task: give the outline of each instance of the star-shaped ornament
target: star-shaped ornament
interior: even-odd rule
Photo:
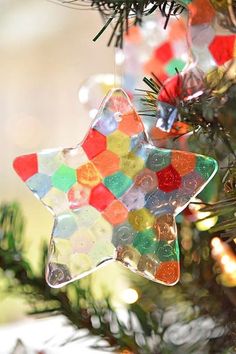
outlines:
[[[175,218],[204,187],[217,171],[217,164],[214,159],[193,153],[158,148],[150,144],[146,135],[142,121],[124,91],[120,89],[114,89],[108,93],[84,141],[74,148],[47,150],[37,153],[17,157],[14,162],[14,169],[30,189],[54,215],[54,225],[50,244],[46,276],[47,282],[54,287],[59,287],[85,276],[110,261],[118,261],[133,271],[153,281],[172,286],[178,281],[180,273],[178,244]]]

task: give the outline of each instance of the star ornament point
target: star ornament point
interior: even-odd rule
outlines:
[[[217,164],[214,159],[193,153],[157,148],[150,143],[144,129],[143,123],[123,89],[114,89],[109,92],[104,101],[83,142],[73,148],[46,150],[36,153],[17,157],[13,164],[15,171],[30,189],[54,215],[54,224],[51,237],[46,274],[47,283],[53,287],[59,287],[81,278],[112,261],[118,261],[131,270],[153,281],[167,285],[174,285],[180,278],[179,251],[175,218],[204,187],[217,171]]]

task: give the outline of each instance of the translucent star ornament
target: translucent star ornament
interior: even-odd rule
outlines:
[[[187,206],[192,198],[201,191],[217,171],[217,164],[214,159],[193,153],[160,149],[150,144],[145,132],[142,121],[134,109],[126,93],[121,89],[112,89],[106,97],[84,140],[74,148],[47,150],[37,153],[17,157],[14,162],[14,169],[29,188],[54,215],[54,223],[49,250],[46,274],[47,283],[55,288],[85,276],[111,261],[117,261],[133,271],[153,281],[168,285],[174,285],[179,279],[180,272],[178,243],[175,216]]]

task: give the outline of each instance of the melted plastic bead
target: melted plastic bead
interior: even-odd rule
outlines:
[[[155,252],[159,260],[162,262],[177,260],[178,260],[179,256],[178,252],[176,252],[176,249],[178,249],[178,246],[177,246],[175,241],[168,241],[170,242],[163,241],[159,241]]]
[[[36,173],[36,174],[29,178],[26,183],[29,188],[41,198],[45,196],[50,189],[51,189],[52,185],[50,176],[40,173]]]
[[[122,172],[120,171],[116,173],[111,175],[104,178],[104,183],[105,185],[117,198],[122,196],[125,192],[132,184],[132,180]]]
[[[116,172],[120,169],[120,158],[114,153],[110,151],[107,150],[103,152],[95,157],[92,161],[95,166],[103,177],[105,177],[112,174]]]
[[[99,184],[101,180],[101,176],[96,168],[93,163],[88,163],[84,165],[77,169],[77,179],[80,184],[87,186],[91,188]]]
[[[72,214],[65,214],[58,216],[57,219],[56,218],[53,231],[53,236],[55,237],[66,238],[72,235],[75,231],[77,227],[75,216]]]
[[[132,244],[135,234],[135,232],[133,228],[127,223],[115,227],[114,230],[112,239],[112,243],[117,247],[118,246],[122,246]]]
[[[156,237],[158,241],[171,241],[176,239],[177,234],[177,230],[175,220],[173,215],[169,214],[165,214],[156,218],[153,228],[156,234]]]
[[[145,169],[137,175],[135,179],[135,186],[137,186],[142,191],[147,193],[152,191],[157,185],[157,178],[156,174],[152,171],[148,169]]]
[[[115,225],[119,224],[123,222],[127,219],[128,214],[128,210],[122,202],[118,200],[115,200],[105,209],[103,213],[103,217],[113,225]]]
[[[122,203],[124,203],[128,210],[135,210],[143,208],[145,204],[145,198],[144,194],[141,189],[135,188],[132,187],[132,188],[125,193],[122,197]]]
[[[130,150],[130,141],[129,137],[125,134],[119,131],[115,131],[114,133],[110,134],[107,138],[107,149],[113,152],[119,156],[122,156],[127,154]]]
[[[73,210],[73,209],[77,209],[83,206],[85,206],[89,204],[90,190],[88,187],[80,185],[80,184],[77,183],[73,185],[73,186],[68,192],[68,196],[69,208]]]
[[[84,227],[82,227],[74,233],[71,238],[71,242],[73,253],[88,253],[96,243],[96,239],[92,232],[88,229]]]
[[[149,169],[156,172],[161,170],[166,167],[170,164],[171,158],[169,151],[165,150],[161,150],[153,149],[153,151],[151,151],[148,157],[146,165]]]
[[[25,181],[29,178],[31,177],[38,172],[38,162],[37,155],[35,154],[31,154],[29,155],[25,155],[18,157],[14,160],[13,166],[18,175],[20,176],[23,181]]]
[[[51,176],[63,163],[63,160],[61,155],[60,150],[56,149],[54,150],[47,150],[43,152],[38,154],[38,171],[43,174],[46,174]]]
[[[92,189],[89,201],[89,204],[93,206],[95,208],[100,211],[102,211],[107,208],[107,207],[115,198],[113,194],[102,184],[100,184],[98,185]]]
[[[178,172],[177,172],[171,165],[167,167],[158,172],[157,173],[158,182],[158,186],[162,191],[166,192],[170,192],[177,189],[181,186],[181,178]]]
[[[161,263],[156,272],[155,276],[157,280],[164,283],[165,284],[170,284],[174,285],[179,279],[180,273],[179,263],[176,261],[172,261],[168,262],[165,262]]]
[[[155,234],[152,229],[148,229],[137,233],[133,242],[133,246],[141,253],[139,254],[152,254],[155,252],[157,245]]]
[[[128,113],[122,115],[122,119],[119,125],[118,129],[122,132],[126,134],[131,137],[134,135],[138,134],[143,132],[144,129],[143,124],[141,119],[135,111],[132,111]]]
[[[182,152],[181,153],[177,151],[173,151],[172,153],[171,164],[175,170],[179,173],[180,176],[183,176],[194,171],[196,163],[196,157],[194,154]]]
[[[76,181],[76,171],[73,169],[65,165],[61,165],[61,166],[52,176],[52,185],[56,188],[65,192],[67,192],[72,186]]]
[[[206,158],[205,156],[198,155],[200,156],[197,156],[196,170],[201,176],[204,180],[208,180],[211,175],[211,171],[218,167],[216,161],[210,158]]]
[[[87,136],[82,144],[82,146],[85,152],[90,160],[105,150],[106,150],[106,137],[102,134],[100,134],[97,130],[91,129],[90,130]]]
[[[145,230],[150,228],[153,226],[155,218],[146,208],[143,208],[141,209],[129,212],[129,214],[128,218],[130,223],[133,227],[135,230],[140,231],[145,231]]]
[[[133,153],[131,152],[127,155],[122,157],[121,162],[121,169],[124,173],[126,175],[130,177],[130,178],[134,178],[137,173],[141,171],[142,171],[144,164],[144,160],[139,157]]]

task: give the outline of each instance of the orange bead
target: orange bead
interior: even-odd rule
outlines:
[[[77,170],[77,178],[79,183],[86,186],[93,187],[99,184],[101,180],[101,177],[98,171],[95,167],[91,162],[88,163],[83,165],[78,169]]]
[[[162,282],[166,284],[173,285],[179,280],[180,272],[180,267],[178,262],[176,261],[168,261],[170,262],[165,262],[161,263],[159,267],[156,272],[155,277],[157,280]]]
[[[118,129],[129,136],[132,136],[136,134],[140,133],[144,131],[144,127],[140,117],[139,116],[135,111],[131,111],[127,113],[122,115],[122,119],[119,125]]]
[[[96,156],[92,161],[103,177],[105,177],[114,173],[118,171],[120,167],[120,159],[116,154],[112,152],[107,150]]]
[[[172,155],[171,163],[174,168],[180,175],[181,176],[183,176],[194,171],[196,163],[196,157],[194,154],[186,152],[180,151],[182,152],[174,151],[173,150]]]
[[[104,211],[103,213],[103,217],[109,222],[114,225],[116,225],[122,223],[126,220],[128,215],[128,211],[124,205],[118,200],[116,200],[110,204]]]

